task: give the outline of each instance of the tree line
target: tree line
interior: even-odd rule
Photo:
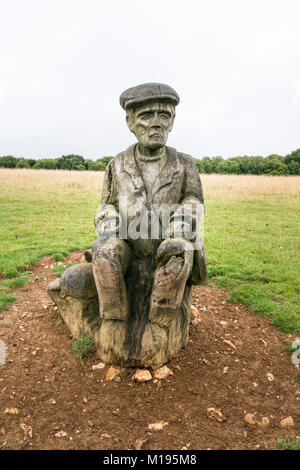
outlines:
[[[69,155],[63,155],[58,158],[45,158],[36,160],[31,158],[18,158],[11,156],[6,156],[0,157],[0,168],[22,168],[45,169],[72,170],[76,170],[83,171],[87,170],[96,171],[104,171],[109,162],[114,157],[108,156],[100,158],[95,161],[89,159],[85,160],[83,156],[71,154]]]
[[[258,156],[239,156],[225,159],[220,156],[212,157],[194,158],[199,171],[201,173],[238,174],[250,174],[259,175],[263,174],[274,175],[300,175],[300,149],[298,149],[285,156],[273,154],[266,157]],[[0,168],[19,168],[50,169],[75,170],[83,171],[87,170],[94,171],[104,171],[108,163],[114,157],[108,156],[100,158],[95,161],[90,159],[85,159],[81,155],[64,155],[56,159],[46,158],[42,159],[22,158],[18,158],[11,156],[6,156],[0,157]]]

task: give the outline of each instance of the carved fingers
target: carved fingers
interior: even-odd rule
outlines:
[[[103,239],[116,237],[119,232],[120,221],[120,217],[115,207],[111,204],[101,204],[96,214],[94,221],[94,226],[95,224],[97,234],[99,238]]]
[[[172,256],[179,256],[186,257],[187,254],[191,252],[192,254],[191,259],[193,256],[193,248],[192,244],[188,241],[182,238],[178,237],[179,238],[169,238],[163,241],[158,248],[156,260],[157,266],[167,265],[166,264]]]

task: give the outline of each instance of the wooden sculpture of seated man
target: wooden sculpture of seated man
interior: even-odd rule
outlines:
[[[93,332],[98,353],[102,360],[125,366],[147,366],[155,368],[166,362],[186,345],[188,336],[191,302],[191,286],[205,281],[207,274],[202,239],[199,233],[199,222],[203,215],[203,191],[197,167],[191,157],[166,146],[168,135],[172,128],[175,116],[175,108],[179,101],[179,96],[172,88],[164,84],[148,83],[128,89],[120,96],[120,104],[125,109],[127,125],[139,141],[111,160],[105,172],[100,205],[95,218],[95,225],[98,238],[92,249],[92,268],[99,301],[100,320],[95,325]]]

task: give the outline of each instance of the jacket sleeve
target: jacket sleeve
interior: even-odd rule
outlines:
[[[202,204],[204,203],[203,192],[202,184],[197,166],[191,156],[185,156],[185,174],[183,186],[182,199],[182,204],[186,200],[190,199],[191,200],[195,200],[195,202],[199,202]]]
[[[107,166],[105,171],[101,195],[101,202],[96,214],[94,221],[94,226],[95,224],[97,234],[99,238],[108,238],[115,237],[119,230],[119,216],[117,208],[115,187],[114,174],[114,163],[112,159]]]
[[[184,156],[184,175],[181,199],[179,207],[170,219],[170,233],[172,238],[180,237],[189,239],[193,243],[199,234],[196,232],[204,216],[204,207],[203,190],[201,181],[197,166],[190,156]]]

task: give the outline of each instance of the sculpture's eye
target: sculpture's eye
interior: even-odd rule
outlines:
[[[140,116],[142,119],[149,120],[152,118],[152,113],[145,113]]]
[[[160,117],[161,119],[165,121],[169,120],[170,118],[170,116],[166,114],[162,113],[161,112]]]

